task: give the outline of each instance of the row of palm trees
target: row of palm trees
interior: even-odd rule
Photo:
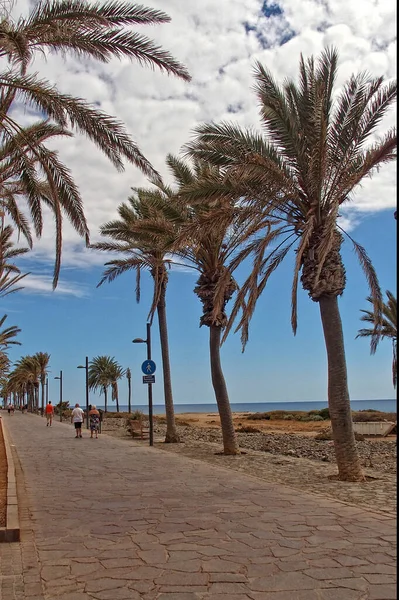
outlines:
[[[318,59],[300,60],[298,83],[291,79],[279,86],[270,72],[258,63],[255,68],[256,90],[263,129],[259,132],[228,123],[202,125],[196,129],[193,140],[185,146],[182,157],[168,156],[166,162],[175,183],[171,185],[151,176],[149,188],[133,188],[133,196],[118,208],[119,219],[105,223],[100,230],[105,240],[93,245],[96,249],[117,254],[118,258],[109,262],[99,285],[131,270],[136,271],[138,299],[141,270],[148,270],[155,283],[149,318],[164,311],[169,268],[180,261],[195,269],[199,275],[194,291],[202,303],[203,313],[199,324],[209,327],[211,376],[220,415],[225,454],[237,454],[239,450],[233,424],[227,388],[220,361],[220,346],[231,330],[240,331],[244,349],[248,340],[250,323],[258,301],[270,277],[286,256],[294,256],[291,321],[294,335],[297,327],[297,290],[299,283],[319,307],[328,358],[328,399],[340,479],[359,481],[364,479],[353,434],[343,334],[338,299],[345,292],[346,276],[340,250],[345,238],[351,242],[369,285],[375,336],[382,337],[378,329],[383,302],[376,272],[365,250],[342,228],[338,219],[341,207],[350,201],[352,192],[364,177],[373,176],[380,166],[396,158],[396,131],[390,130],[374,142],[372,137],[382,118],[396,98],[396,82],[384,83],[382,78],[373,78],[364,73],[352,76],[339,93],[335,90],[338,56],[336,49],[326,49]],[[246,280],[240,285],[235,278],[235,269],[249,261],[251,265]],[[161,346],[167,346],[166,322],[160,322]],[[230,317],[226,312],[226,304],[236,295]],[[168,351],[163,372],[169,372]]]
[[[14,368],[2,382],[1,395],[5,403],[9,400],[17,407],[28,406],[28,410],[35,411],[41,409],[42,413],[45,405],[45,386],[49,371],[50,354],[41,352],[31,355],[23,356],[14,364]],[[108,391],[111,387],[111,399],[116,402],[116,409],[119,413],[119,398],[118,381],[125,376],[128,383],[128,411],[131,412],[131,372],[129,368],[125,369],[112,357],[106,356],[96,356],[89,363],[89,389],[104,395],[105,413],[108,408]],[[5,336],[9,337],[17,332],[8,332],[0,331],[0,347],[2,347]],[[19,344],[19,342],[9,340],[8,344]],[[39,399],[39,393],[41,389],[41,403]],[[9,366],[8,362],[7,371]]]
[[[47,352],[38,352],[33,355],[27,355],[22,357],[14,364],[14,368],[9,374],[6,382],[3,386],[1,393],[4,399],[11,398],[14,405],[20,407],[27,405],[29,410],[33,411],[41,409],[43,412],[45,404],[45,388],[50,356]],[[40,391],[42,396],[39,397]]]

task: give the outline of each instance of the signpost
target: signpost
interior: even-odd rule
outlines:
[[[148,359],[142,363],[141,368],[144,375],[152,375],[154,374],[156,370],[156,366],[155,362],[150,359]]]
[[[143,362],[141,367],[144,375],[143,378],[143,384],[148,384],[148,398],[149,420],[149,442],[150,446],[153,446],[153,407],[152,388],[152,384],[155,383],[155,378],[154,374],[156,370],[156,365],[151,359],[151,323],[147,323],[147,339],[138,338],[132,339],[133,343],[146,343],[147,347],[147,360]]]

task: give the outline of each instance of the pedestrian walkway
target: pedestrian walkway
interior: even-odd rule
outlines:
[[[25,489],[22,494],[23,528],[21,544],[0,548],[6,573],[1,600],[290,600],[391,600],[396,598],[395,573],[395,524],[389,516],[370,512],[329,499],[305,493],[180,456],[103,435],[96,441],[83,429],[83,439],[75,439],[73,429],[56,421],[50,429],[40,417],[16,414],[13,418],[4,417],[5,424],[17,452],[24,475]]]

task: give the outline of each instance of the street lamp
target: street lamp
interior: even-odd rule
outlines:
[[[149,445],[153,447],[153,407],[152,388],[152,384],[148,383],[148,401],[149,423]],[[136,338],[131,341],[134,343],[145,343],[147,346],[147,360],[151,360],[151,324],[147,323],[146,325],[147,339],[145,340],[141,338]]]
[[[60,405],[59,409],[60,415],[60,422],[62,422],[62,411],[63,391],[63,377],[62,370],[60,370],[60,374],[59,377],[55,377],[53,378],[60,381],[60,400],[59,405]]]
[[[88,358],[86,355],[85,362],[85,366],[80,365],[76,368],[81,369],[85,369],[86,371],[86,426],[88,430],[89,428],[89,414],[88,416],[89,410],[89,376],[88,372],[89,372],[88,362]]]

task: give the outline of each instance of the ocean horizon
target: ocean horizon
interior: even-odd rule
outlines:
[[[297,401],[295,402],[267,402],[245,403],[231,403],[231,408],[233,412],[268,412],[276,410],[293,411],[305,411],[318,410],[329,407],[327,401]],[[397,403],[395,399],[379,399],[377,400],[357,400],[351,401],[351,408],[356,411],[369,409],[378,410],[382,412],[397,412]],[[192,413],[213,413],[218,412],[217,403],[206,403],[202,404],[174,404],[174,408],[175,414]],[[165,414],[165,405],[153,405],[153,413],[156,415]],[[133,413],[136,409],[148,413],[148,405],[137,405],[132,402],[131,406]],[[116,412],[116,407],[114,403],[108,403],[108,412]],[[125,404],[120,404],[120,412],[127,412],[128,406]],[[103,405],[98,404],[97,407],[104,409]]]

